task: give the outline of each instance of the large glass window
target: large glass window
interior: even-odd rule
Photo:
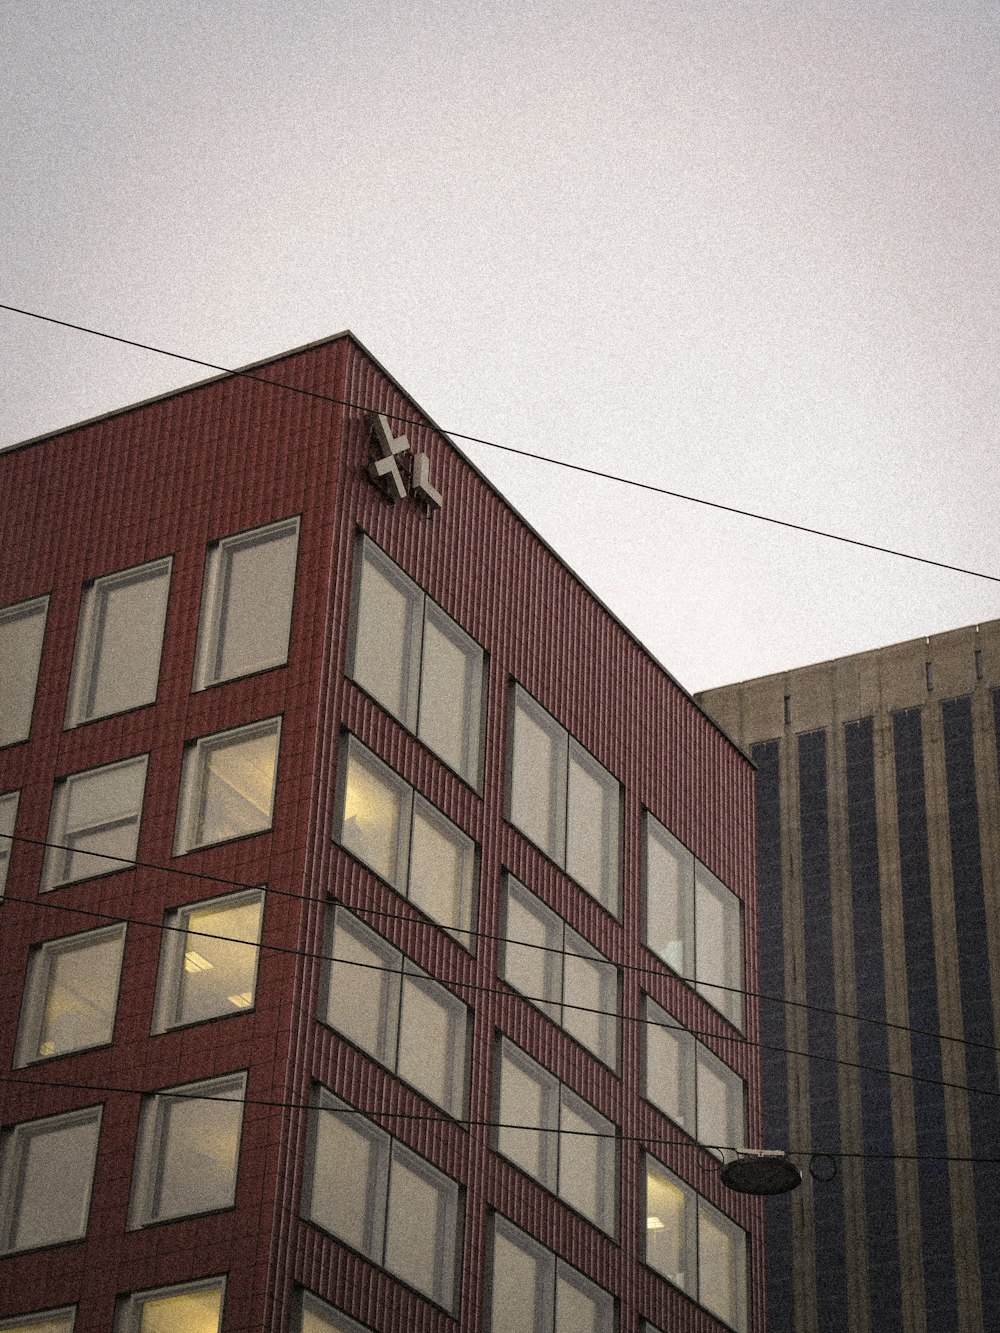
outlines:
[[[282,665],[287,661],[294,588],[299,521],[295,518],[221,540],[208,547],[193,689],[200,690],[212,684]]]
[[[221,1333],[225,1283],[224,1276],[133,1294],[122,1299],[118,1305],[114,1328],[116,1333]]]
[[[504,941],[500,956],[500,973],[505,980],[613,1069],[617,1064],[619,1020],[618,969],[566,924],[564,920],[515,878],[507,874],[505,881]]]
[[[342,757],[338,837],[342,845],[467,947],[472,948],[477,867],[474,842],[353,737],[347,737]]]
[[[148,755],[75,774],[61,780],[55,786],[41,886],[46,890],[82,879],[114,872],[134,863],[137,845]]]
[[[253,890],[183,906],[167,913],[162,939],[153,1028],[157,1033],[181,1025],[237,1014],[254,1006],[264,890]]]
[[[496,1139],[496,1149],[532,1177],[609,1234],[616,1233],[617,1145],[614,1125],[506,1038],[499,1039],[499,1092]]]
[[[494,1215],[491,1260],[489,1333],[614,1333],[615,1311],[613,1297],[499,1215]]]
[[[49,598],[45,596],[0,610],[0,747],[26,740],[30,732]]]
[[[742,905],[737,897],[648,812],[645,818],[645,942],[668,966],[694,985],[700,994],[739,1028],[743,1026],[743,930]]]
[[[75,1307],[66,1307],[59,1310],[52,1310],[0,1320],[0,1333],[72,1333],[75,1320]]]
[[[744,1333],[747,1326],[747,1236],[744,1231],[648,1154],[645,1159],[645,1262],[734,1329]]]
[[[143,1100],[129,1215],[129,1228],[230,1207],[234,1202],[246,1080],[244,1073],[165,1090]]]
[[[341,906],[332,909],[328,939],[325,994],[322,1012],[326,1022],[454,1117],[465,1115],[469,1012],[465,1004]]]
[[[293,1333],[371,1333],[370,1327],[359,1323],[320,1299],[310,1292],[300,1291],[297,1296],[296,1308],[292,1323]]]
[[[356,558],[355,616],[348,674],[452,768],[475,787],[480,781],[483,722],[484,655],[483,650],[367,537],[360,536]]]
[[[324,1088],[319,1090],[319,1104],[313,1115],[303,1195],[303,1215],[448,1310],[456,1308],[461,1241],[459,1186],[453,1181],[368,1120],[358,1115]]]
[[[267,830],[271,828],[281,721],[279,717],[202,738],[189,744],[185,751],[174,855],[201,847]]]
[[[745,1093],[743,1080],[674,1018],[647,996],[645,1000],[643,1092],[645,1097],[705,1146],[718,1155],[744,1147],[746,1134]]]
[[[42,943],[30,955],[16,1053],[17,1067],[38,1060],[111,1043],[113,1033],[126,929],[122,924]]]
[[[4,1135],[0,1163],[0,1252],[16,1252],[81,1239],[86,1233],[101,1117],[101,1107],[87,1109],[16,1125]]]
[[[19,791],[0,794],[0,899],[4,895],[13,844],[13,837],[19,800]]]
[[[171,560],[167,558],[144,566],[109,575],[84,586],[66,717],[67,727],[155,702],[170,580]]]
[[[591,756],[565,729],[517,684],[512,689],[512,746],[509,783],[508,817],[513,824],[614,915],[619,909],[620,855],[620,787],[618,781]]]

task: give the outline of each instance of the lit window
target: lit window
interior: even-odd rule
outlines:
[[[325,1021],[432,1101],[456,1117],[464,1115],[466,1100],[466,1070],[469,1012],[465,1004],[415,966],[399,952],[340,906],[332,912],[332,935],[326,951],[331,960],[326,969]]]
[[[299,521],[294,519],[223,539],[209,546],[207,554],[194,681],[195,691],[217,683],[282,665],[287,661],[294,587]]]
[[[338,835],[341,844],[456,938],[464,946],[471,949],[476,881],[475,845],[471,839],[356,740],[348,736],[342,758],[340,817]]]
[[[456,1305],[458,1264],[461,1251],[459,1187],[456,1183],[325,1090],[320,1088],[318,1109],[314,1110],[303,1197],[304,1216],[450,1311]]]
[[[745,1145],[746,1126],[744,1085],[741,1078],[689,1032],[680,1027],[673,1016],[645,996],[644,1051],[644,1096],[705,1146],[719,1155],[726,1149],[739,1149]]]
[[[26,740],[30,731],[48,604],[47,596],[0,610],[0,747]]]
[[[743,1230],[655,1160],[645,1156],[645,1262],[740,1333],[747,1327],[747,1235]]]
[[[254,1006],[264,891],[255,890],[184,906],[167,913],[163,930],[153,1032],[163,1032],[170,1028],[239,1013]]]
[[[169,1089],[143,1099],[128,1224],[132,1229],[155,1222],[227,1208],[234,1204],[246,1078],[245,1073]]]
[[[271,829],[281,721],[275,718],[203,738],[188,744],[185,750],[174,854]]]
[[[616,1141],[614,1125],[513,1044],[501,1037],[496,1149],[541,1184],[611,1235],[616,1229]]]
[[[98,1107],[17,1125],[5,1134],[0,1172],[0,1252],[20,1251],[81,1239],[86,1232],[102,1108]]]
[[[75,1319],[75,1307],[69,1307],[58,1310],[51,1310],[34,1314],[17,1316],[11,1319],[0,1320],[0,1333],[72,1333]]]
[[[69,726],[155,702],[172,562],[169,558],[98,579],[85,586],[81,606],[66,720]]]
[[[605,1333],[613,1333],[615,1322],[613,1297],[500,1216],[494,1215],[493,1230],[489,1333]]]
[[[517,684],[512,691],[513,724],[508,817],[513,824],[611,912],[617,914],[619,906],[620,852],[620,783]]]
[[[645,818],[645,941],[651,950],[683,978],[693,983],[701,995],[740,1029],[743,1024],[743,933],[742,906],[738,898],[648,812]]]
[[[4,895],[8,871],[13,845],[13,837],[20,793],[16,791],[0,795],[0,897]]]
[[[115,1333],[217,1333],[221,1330],[225,1278],[217,1278],[130,1295],[119,1302],[115,1323]]]
[[[296,1316],[293,1320],[292,1327],[295,1333],[372,1333],[368,1327],[359,1323],[320,1299],[310,1292],[298,1292]]]
[[[484,664],[483,650],[377,547],[362,535],[356,559],[356,609],[349,675],[445,762],[474,786],[479,783],[481,762]]]
[[[567,925],[564,920],[509,874],[506,878],[506,910],[500,968],[503,978],[610,1067],[617,1067],[619,990],[617,968]]]
[[[20,1067],[33,1061],[111,1043],[113,1033],[126,928],[123,924],[47,942],[37,947],[30,956],[15,1064]]]
[[[41,885],[46,890],[83,879],[114,872],[134,864],[136,852],[148,756],[144,755],[125,761],[72,775],[56,783]]]

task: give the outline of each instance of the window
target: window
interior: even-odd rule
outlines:
[[[610,1067],[617,1067],[619,992],[617,968],[588,943],[514,877],[506,875],[505,912],[500,968],[503,978]]]
[[[218,1333],[221,1328],[225,1285],[223,1276],[207,1280],[130,1295],[119,1302],[115,1323],[115,1333]]]
[[[45,596],[0,610],[0,747],[26,740],[30,731],[49,597]]]
[[[327,1023],[451,1115],[459,1118],[465,1113],[469,1012],[464,1003],[406,959],[399,951],[339,906],[331,912],[331,933],[327,948],[326,989],[322,1015]]]
[[[111,1043],[113,1033],[126,928],[121,924],[43,943],[32,952],[29,961],[15,1063],[19,1067],[38,1060]]]
[[[0,1252],[20,1251],[81,1239],[86,1232],[102,1108],[97,1107],[16,1125],[5,1134],[0,1169]]]
[[[0,1333],[72,1333],[75,1319],[75,1306],[61,1309],[20,1316],[16,1316],[12,1319],[0,1320]]]
[[[740,1029],[743,1024],[743,928],[741,901],[648,812],[645,818],[645,887],[646,903],[645,940],[649,948],[682,977],[692,982],[700,994]]]
[[[132,865],[135,859],[148,756],[142,756],[72,775],[56,783],[48,836],[49,844],[43,865],[42,888],[48,890],[86,878],[107,874]]]
[[[292,1327],[295,1333],[371,1333],[368,1327],[357,1322],[309,1292],[299,1291],[297,1301],[296,1318],[293,1318]]]
[[[156,697],[172,560],[166,559],[101,578],[84,586],[66,717],[67,727],[154,702]]]
[[[743,1333],[747,1325],[747,1233],[648,1155],[646,1160],[645,1262],[730,1326]]]
[[[483,728],[484,655],[482,649],[369,539],[361,535],[356,556],[355,616],[348,674],[453,769],[474,786],[479,786]]]
[[[7,876],[13,845],[13,837],[20,793],[16,791],[0,795],[0,899],[5,891]]]
[[[303,1215],[448,1310],[454,1310],[457,1298],[457,1274],[461,1250],[459,1186],[374,1124],[354,1112],[325,1089],[319,1089],[319,1107],[314,1111],[303,1195]]]
[[[501,1037],[499,1045],[499,1090],[496,1139],[496,1149],[541,1184],[609,1234],[616,1233],[616,1147],[615,1126],[507,1039]]]
[[[351,736],[347,738],[342,757],[339,842],[450,933],[465,947],[471,949],[476,879],[475,845],[471,839]]]
[[[613,1297],[500,1216],[494,1214],[493,1225],[489,1333],[613,1333],[615,1324]]]
[[[705,1146],[721,1156],[723,1149],[738,1149],[744,1147],[746,1134],[745,1097],[743,1080],[692,1034],[680,1027],[676,1020],[647,996],[645,1000],[643,1094],[651,1102]]]
[[[221,540],[209,546],[207,554],[193,689],[198,690],[217,683],[282,665],[287,661],[294,587],[299,520],[295,518]]]
[[[263,890],[255,890],[187,905],[167,913],[162,939],[153,1028],[154,1032],[243,1012],[254,1005],[259,947],[263,909]]]
[[[270,829],[273,816],[273,804],[281,720],[275,718],[199,739],[185,746],[177,827],[174,855]]]
[[[246,1083],[245,1073],[222,1078],[168,1089],[143,1099],[138,1137],[129,1216],[129,1228],[230,1207],[234,1202]]]
[[[512,693],[513,718],[508,811],[510,821],[614,915],[619,911],[620,847],[620,784],[526,692],[515,684]]]

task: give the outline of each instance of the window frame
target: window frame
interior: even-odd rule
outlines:
[[[114,1333],[142,1333],[143,1309],[147,1301],[163,1299],[217,1289],[220,1293],[219,1304],[219,1318],[216,1333],[223,1328],[227,1282],[227,1275],[224,1274],[193,1281],[178,1283],[124,1294],[117,1299],[114,1326]]]
[[[88,581],[82,592],[64,727],[70,729],[101,718],[113,716],[156,703],[162,659],[162,648],[168,609],[173,557],[168,555],[143,564],[107,574]],[[103,646],[104,595],[112,590],[142,583],[151,583],[165,578],[162,612],[155,641],[155,668],[152,696],[135,699],[118,707],[96,711],[93,703]]]
[[[332,839],[346,852],[411,903],[414,908],[444,931],[469,953],[475,954],[479,890],[480,848],[475,840],[350,732],[344,732],[341,739]],[[348,821],[346,805],[352,762],[357,762],[397,796],[399,812],[396,840],[395,864],[390,876],[366,858],[358,845],[345,840],[345,827]],[[437,827],[458,847],[468,872],[459,888],[463,899],[462,910],[466,919],[458,923],[444,922],[429,912],[414,895],[414,831],[419,819]]]
[[[46,1325],[54,1325],[57,1321],[62,1320],[62,1327],[57,1329],[55,1333],[73,1333],[77,1308],[75,1304],[42,1311],[34,1311],[28,1314],[11,1316],[0,1319],[0,1333],[29,1333],[30,1330],[42,1328]]]
[[[746,915],[743,902],[719,877],[712,872],[648,809],[643,809],[642,881],[642,938],[644,946],[668,969],[696,991],[703,1000],[740,1032],[745,1029],[746,941]],[[677,917],[682,934],[680,942],[681,956],[671,952],[672,940],[661,948],[652,940],[653,890],[649,866],[651,839],[676,861],[677,869]],[[709,895],[720,904],[723,915],[735,915],[739,930],[725,934],[726,967],[732,966],[735,974],[726,981],[706,979],[699,951],[699,905]]]
[[[620,919],[622,910],[623,814],[622,783],[515,679],[511,677],[508,695],[509,706],[504,814],[508,823],[559,867],[568,877],[616,919]],[[614,846],[605,853],[600,884],[589,883],[574,874],[571,828],[574,818],[572,796],[574,764],[607,792],[614,792],[616,808],[604,831],[606,837],[612,829]],[[549,830],[541,842],[520,822],[517,778],[518,768],[518,717],[523,715],[550,738],[553,754],[553,765],[548,782],[550,801]]]
[[[260,526],[223,536],[209,543],[206,550],[192,688],[192,693],[287,665],[291,647],[291,630],[297,586],[299,540],[301,531],[301,515],[292,515]],[[230,555],[288,537],[294,538],[291,559],[291,586],[287,606],[287,628],[284,633],[284,652],[276,658],[270,658],[235,673],[223,674],[220,664],[220,652],[225,640],[225,591],[223,587],[227,561]]]
[[[342,1310],[332,1305],[307,1288],[297,1287],[293,1297],[291,1327],[292,1333],[303,1333],[307,1314],[327,1324],[331,1333],[373,1333],[370,1327],[361,1323]]]
[[[14,1255],[81,1241],[87,1236],[103,1116],[103,1104],[98,1104],[62,1113],[19,1122],[6,1128],[0,1140],[0,1201],[7,1201],[6,1208],[0,1207],[0,1256]],[[88,1181],[81,1199],[80,1229],[73,1234],[45,1240],[29,1245],[17,1245],[16,1240],[22,1217],[24,1198],[21,1188],[25,1166],[25,1154],[34,1138],[50,1133],[57,1133],[64,1129],[89,1127],[95,1126]]]
[[[478,792],[482,790],[488,685],[488,655],[482,645],[393,560],[360,528],[355,541],[350,626],[346,659],[346,675],[427,747],[437,758]],[[366,566],[396,588],[407,604],[411,621],[404,634],[409,641],[399,667],[402,703],[399,710],[377,693],[372,680],[359,675],[359,647],[364,610],[363,583]],[[473,661],[478,653],[478,673],[474,668],[462,709],[469,714],[462,756],[456,766],[432,741],[424,724],[425,690],[425,665],[428,621]]]
[[[20,788],[10,791],[0,793],[0,901],[4,898],[14,847],[14,837],[19,806]]]
[[[537,1278],[536,1287],[544,1303],[542,1308],[532,1308],[532,1333],[575,1333],[559,1321],[558,1294],[561,1280],[588,1294],[594,1293],[596,1317],[601,1319],[601,1304],[608,1315],[598,1333],[614,1333],[618,1326],[618,1303],[613,1294],[567,1262],[559,1255],[519,1227],[503,1214],[493,1210],[488,1217],[489,1255],[485,1273],[484,1328],[494,1333],[494,1298],[498,1289],[498,1277],[496,1265],[496,1244],[498,1232],[507,1244],[533,1261]]]
[[[266,887],[255,888],[180,905],[166,910],[161,940],[151,1031],[154,1036],[176,1029],[238,1016],[256,1009],[257,985],[266,901]],[[222,939],[232,943],[232,937],[215,936],[192,930],[187,923],[192,915],[208,910],[221,911],[229,907],[236,909],[256,901],[260,904],[257,942],[237,941],[255,950],[251,982],[252,999],[249,1004],[202,1017],[185,1019],[177,1016],[180,1007],[183,978],[191,938]]]
[[[232,1073],[157,1090],[143,1096],[137,1133],[126,1230],[134,1231],[195,1217],[201,1217],[235,1208],[239,1177],[239,1167],[242,1144],[248,1070]],[[238,1108],[230,1197],[226,1203],[215,1203],[209,1207],[179,1212],[161,1213],[155,1201],[169,1150],[169,1112],[171,1105],[181,1101],[223,1101]]]
[[[45,855],[42,871],[41,891],[46,892],[131,869],[135,867],[141,830],[149,756],[148,752],[68,774],[54,783]],[[70,816],[72,787],[81,780],[129,768],[142,769],[131,813],[116,812],[108,818],[72,829],[66,827]],[[105,828],[124,827],[134,822],[135,835],[131,856],[127,859],[106,853],[75,849],[70,839],[81,834],[91,834]],[[56,857],[60,856],[71,864],[75,855],[99,857],[106,867],[68,878],[57,875]]]
[[[320,1020],[451,1117],[460,1121],[467,1117],[472,1026],[471,1011],[465,1002],[340,903],[331,902],[328,906],[322,979],[318,1015]],[[363,984],[370,966],[336,956],[337,936],[342,925],[348,935],[353,931],[361,946],[382,957],[386,961],[385,981],[387,994],[378,996],[379,1009],[383,1002],[396,1012],[387,1012],[382,1034],[391,1050],[374,1050],[363,1042],[360,1036],[340,1026],[333,1015],[334,970],[336,966],[360,968],[358,988]],[[414,988],[428,991],[450,1014],[456,1030],[452,1031],[449,1021],[448,1050],[443,1053],[445,1085],[449,1087],[447,1071],[453,1070],[450,1102],[442,1102],[425,1087],[403,1074],[405,1032],[404,1013],[409,995],[407,982]]]
[[[503,874],[501,929],[502,938],[498,955],[498,976],[538,1010],[559,1026],[592,1055],[617,1073],[619,1065],[621,1044],[621,1007],[622,981],[620,968],[603,954],[553,909],[509,871]],[[569,962],[573,958],[588,960],[614,972],[614,1012],[605,1011],[612,1033],[609,1050],[599,1050],[588,1044],[574,1027],[574,1015],[578,1007],[573,999],[567,999]],[[547,954],[546,983],[553,986],[555,994],[538,997],[528,995],[508,976],[508,961],[512,948],[541,950]],[[512,893],[515,899],[521,898],[520,908],[545,926],[546,936],[552,926],[560,941],[553,945],[539,945],[513,938],[510,920],[510,904]],[[584,1007],[583,1013],[593,1012]]]
[[[172,855],[177,856],[231,843],[240,839],[270,832],[273,828],[279,776],[280,752],[283,715],[279,714],[191,739],[185,743],[182,761],[174,842]],[[237,747],[240,736],[251,741],[274,733],[274,768],[268,822],[261,827],[235,833],[223,838],[204,840],[195,837],[202,815],[200,807],[205,797],[205,776],[209,759],[213,751]]]
[[[41,661],[44,651],[50,595],[45,594],[0,608],[0,643],[4,626],[41,617],[37,649],[33,666],[29,663],[23,681],[15,682],[24,688],[24,694],[20,701],[27,718],[17,727],[12,726],[9,736],[0,731],[0,749],[27,741],[31,735]],[[15,691],[11,689],[10,695],[5,695],[0,702],[4,704],[9,700],[16,705]],[[17,710],[12,710],[13,715],[17,720]]]
[[[104,927],[43,941],[33,946],[29,956],[15,1048],[14,1068],[21,1068],[58,1058],[108,1046],[113,1043],[116,1023],[127,930],[127,923],[121,922]],[[98,946],[116,939],[120,941],[118,964],[111,999],[111,1030],[106,1038],[43,1054],[39,1050],[53,973],[53,961],[61,955],[94,946]],[[33,1048],[36,1054],[28,1054]]]

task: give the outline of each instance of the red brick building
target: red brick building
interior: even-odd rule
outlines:
[[[763,1329],[762,1209],[721,1183],[718,1152],[760,1142],[752,767],[349,334],[17,447],[0,457],[0,1084],[0,1329],[52,1333],[377,1330],[381,1333]]]

